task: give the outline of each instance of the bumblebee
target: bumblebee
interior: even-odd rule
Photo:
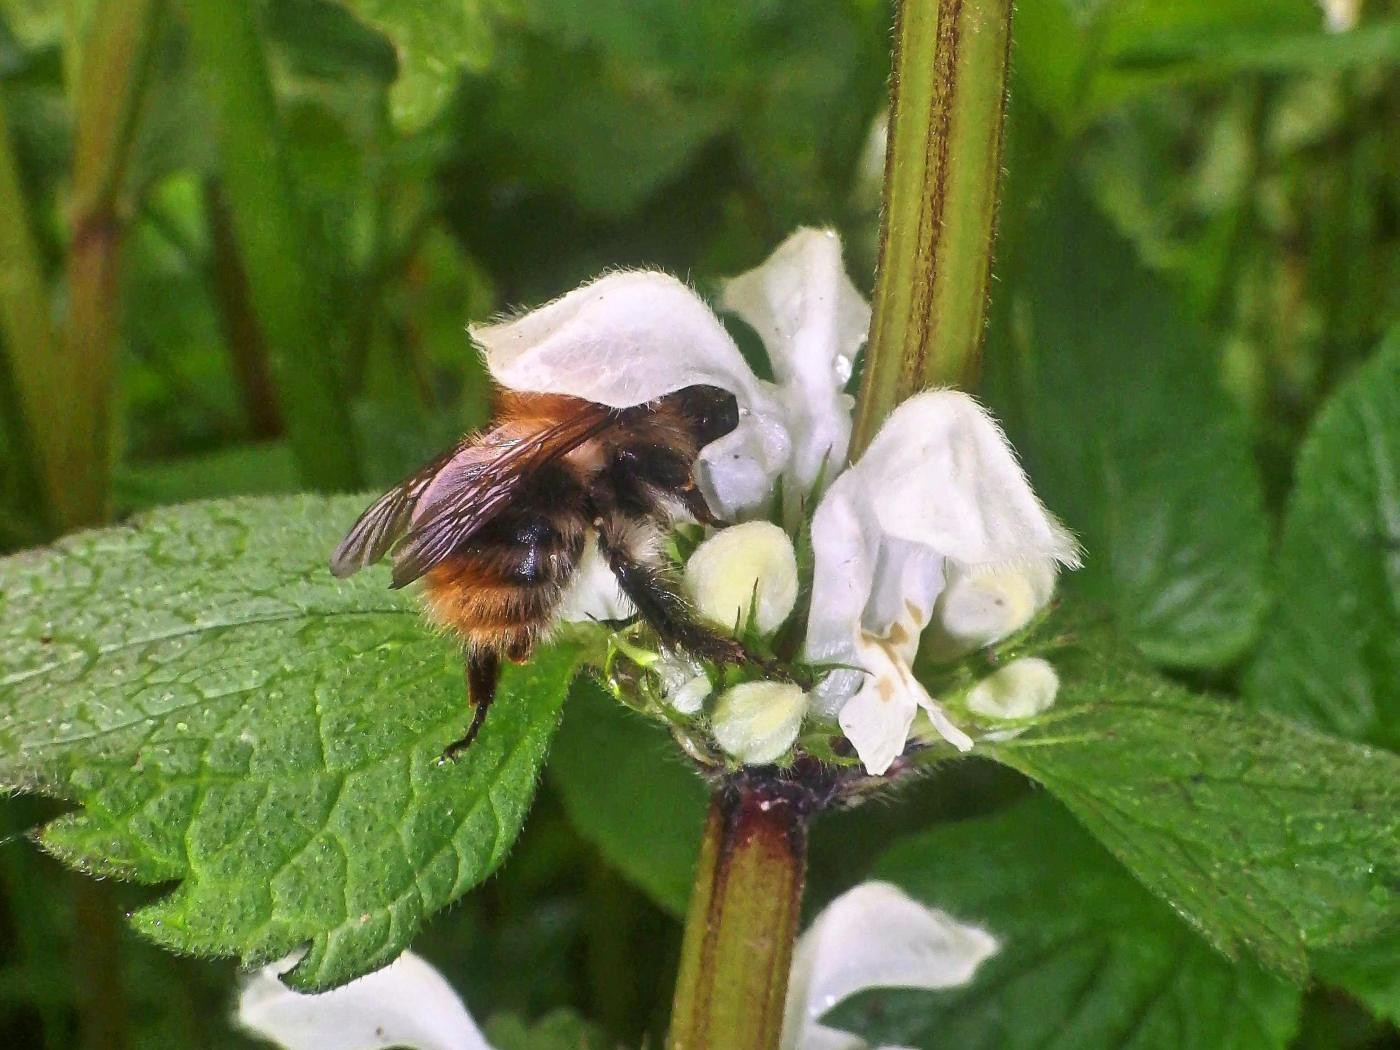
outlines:
[[[657,551],[663,526],[683,512],[704,524],[720,525],[696,485],[692,469],[699,449],[736,428],[739,410],[732,394],[714,387],[693,386],[641,405],[619,410],[570,396],[500,392],[495,422],[419,469],[376,501],[356,521],[330,559],[331,573],[344,578],[392,553],[394,588],[422,579],[429,616],[463,640],[471,721],[463,736],[446,747],[444,758],[454,758],[473,743],[494,697],[502,659],[523,662],[549,630],[589,543],[595,545],[625,594],[664,644],[712,661],[734,663],[751,659],[742,644],[699,623],[668,577]]]

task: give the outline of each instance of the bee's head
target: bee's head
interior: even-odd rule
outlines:
[[[674,395],[679,408],[692,425],[698,445],[702,447],[728,434],[738,426],[739,416],[737,401],[733,394],[717,387],[698,385],[683,389]]]

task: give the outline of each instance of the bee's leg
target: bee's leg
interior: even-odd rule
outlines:
[[[697,620],[689,604],[673,587],[662,570],[637,559],[627,549],[617,531],[604,525],[599,531],[598,543],[622,591],[636,606],[640,615],[654,628],[664,645],[684,650],[695,656],[719,663],[737,664],[748,663],[762,667],[770,676],[787,678],[774,662],[752,653],[738,640],[714,630]]]
[[[718,527],[727,523],[713,513],[692,476],[686,482],[679,490],[679,494],[686,511],[700,523],[704,525]]]
[[[469,701],[472,707],[472,718],[464,735],[444,748],[442,760],[453,761],[469,748],[476,738],[485,720],[487,712],[494,699],[500,672],[499,654],[493,649],[484,648],[465,652],[466,662],[465,675]]]

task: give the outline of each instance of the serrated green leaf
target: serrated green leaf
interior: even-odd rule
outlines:
[[[677,916],[683,916],[688,903],[709,796],[700,778],[684,765],[674,743],[660,726],[647,722],[607,697],[597,685],[581,677],[575,686],[567,718],[553,750],[549,775],[576,830],[599,849],[607,861],[663,908]]]
[[[1019,738],[990,746],[990,755],[1043,783],[1151,890],[1167,900],[1210,941],[1232,958],[1251,950],[1264,964],[1301,982],[1308,974],[1307,953],[1354,943],[1400,927],[1400,758],[1306,730],[1286,721],[1200,696],[1146,671],[1136,670],[1092,641],[1052,657],[1064,683],[1054,711]]]
[[[487,0],[341,0],[361,21],[383,32],[394,46],[398,59],[398,75],[390,90],[390,111],[395,124],[405,132],[418,131],[432,120],[445,105],[462,72],[484,70],[492,58],[493,41]]]
[[[1201,941],[1171,909],[1146,891],[1057,805],[1043,797],[1023,802],[993,817],[947,825],[900,842],[875,865],[872,877],[890,880],[924,903],[986,928],[1002,945],[966,987],[937,992],[881,990],[867,993],[838,1009],[830,1023],[876,1043],[928,1048],[1144,1048],[1261,1050],[1284,1047],[1296,1028],[1300,993],[1249,963],[1233,965]]]
[[[1278,558],[1278,602],[1245,686],[1251,705],[1379,746],[1400,750],[1400,330],[1396,331],[1368,364],[1357,372],[1324,407],[1301,450]]]
[[[1336,394],[1321,412],[1301,450],[1278,558],[1278,603],[1246,682],[1245,697],[1254,706],[1389,749],[1400,749],[1400,334],[1398,330]],[[1319,965],[1320,977],[1349,991],[1379,1015],[1400,1023],[1400,930],[1350,950],[1331,952]]]
[[[388,589],[379,571],[338,582],[325,569],[326,553],[363,505],[363,497],[287,497],[197,504],[154,513],[125,528],[78,534],[49,551],[34,551],[0,562],[0,784],[77,801],[83,808],[43,830],[44,846],[83,870],[153,883],[181,880],[174,892],[135,914],[136,927],[171,949],[198,954],[235,954],[252,965],[310,944],[290,981],[304,990],[335,986],[392,960],[427,917],[479,882],[499,864],[522,823],[575,663],[575,651],[561,646],[506,672],[497,702],[476,745],[456,765],[438,765],[443,746],[462,732],[466,715],[460,661],[453,645],[421,624],[412,601]]]
[[[1087,552],[1085,567],[1065,582],[1113,611],[1122,631],[1156,664],[1215,668],[1237,659],[1254,640],[1266,607],[1267,526],[1257,468],[1251,459],[1243,419],[1219,386],[1215,351],[1163,282],[1144,269],[1131,249],[1080,194],[1068,188],[1054,195],[1018,240],[1026,254],[1014,267],[1011,292],[989,346],[986,390],[1047,503],[1079,536]]]

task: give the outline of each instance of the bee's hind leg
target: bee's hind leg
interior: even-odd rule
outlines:
[[[496,688],[500,675],[500,656],[494,649],[480,648],[463,652],[466,660],[465,673],[468,697],[472,710],[472,716],[469,726],[462,737],[447,745],[442,754],[443,761],[453,761],[471,746],[483,725],[489,708],[495,697]]]

